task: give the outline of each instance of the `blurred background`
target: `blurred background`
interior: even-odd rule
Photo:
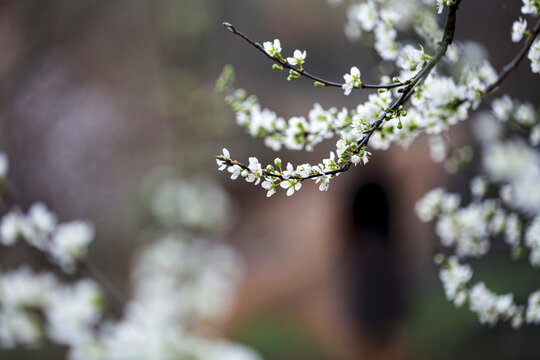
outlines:
[[[284,73],[276,73],[266,58],[221,26],[226,20],[259,42],[280,38],[285,55],[296,49],[307,50],[306,69],[335,82],[354,65],[359,67],[366,82],[378,82],[377,55],[363,44],[348,42],[342,32],[346,17],[344,7],[333,7],[322,0],[172,0],[62,1],[0,0],[0,146],[10,157],[10,179],[23,208],[40,199],[57,212],[61,220],[88,219],[96,225],[97,237],[91,248],[91,260],[121,292],[129,293],[128,273],[134,255],[145,240],[144,232],[151,220],[143,190],[146,183],[162,172],[189,179],[208,177],[222,183],[231,197],[234,211],[224,238],[241,254],[246,270],[231,311],[215,325],[226,337],[255,348],[266,360],[531,358],[540,353],[540,330],[528,327],[515,332],[507,324],[490,328],[479,325],[475,315],[446,302],[432,259],[437,240],[429,227],[420,223],[413,210],[416,200],[430,189],[441,184],[455,191],[467,188],[467,180],[474,171],[474,162],[460,175],[449,176],[430,160],[425,139],[418,139],[407,152],[397,147],[385,152],[375,152],[369,165],[355,168],[333,181],[328,192],[319,192],[316,185],[308,183],[290,199],[281,191],[268,200],[264,191],[242,181],[231,182],[226,174],[217,171],[214,158],[226,146],[237,160],[256,155],[264,163],[277,156],[292,163],[317,162],[334,149],[335,141],[324,142],[313,153],[282,151],[274,153],[235,125],[234,116],[213,86],[225,63],[235,65],[237,86],[257,95],[262,105],[285,117],[307,114],[315,101],[322,105],[352,108],[367,97],[367,92],[345,97],[340,89],[314,89],[310,81],[287,82]],[[510,42],[510,26],[519,14],[520,1],[481,0],[462,2],[456,38],[461,41],[474,40],[484,44],[496,69],[500,69],[520,47]],[[489,260],[478,264],[495,289],[525,291],[535,290],[537,273],[509,262]],[[538,99],[538,83],[524,64],[503,84],[503,90],[522,100]],[[40,263],[38,258],[18,248],[0,254],[1,263],[9,267],[21,262]],[[47,359],[46,351],[27,350],[0,354],[1,359]],[[457,147],[471,143],[467,124],[453,130],[452,143]],[[50,358],[58,358],[60,353],[52,349]]]

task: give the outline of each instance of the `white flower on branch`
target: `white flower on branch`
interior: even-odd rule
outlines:
[[[275,38],[273,42],[268,41],[263,43],[263,47],[267,54],[273,57],[276,57],[280,56],[282,50],[280,40]]]
[[[493,101],[492,104],[492,109],[495,116],[499,120],[504,122],[510,119],[513,108],[513,100],[508,96],[506,95],[502,97]]]
[[[306,58],[306,51],[295,50],[294,53],[293,57],[288,57],[287,60],[288,63],[293,66],[302,66]]]
[[[537,15],[540,11],[540,3],[536,0],[522,0],[523,4],[521,8],[521,12],[524,14]]]
[[[287,196],[289,196],[293,195],[295,191],[299,191],[302,186],[302,184],[297,180],[293,179],[289,179],[280,183],[280,186],[285,189],[289,189],[287,191]]]
[[[354,87],[361,87],[362,83],[360,79],[361,74],[358,68],[354,66],[350,68],[350,73],[343,76],[345,83],[342,85],[345,95],[349,95]]]
[[[69,272],[73,271],[76,262],[86,257],[87,247],[94,237],[94,229],[92,225],[86,222],[77,220],[59,225],[51,240],[49,251],[54,261],[58,263],[64,269]]]
[[[528,57],[531,62],[531,66],[532,72],[536,73],[540,73],[540,40],[536,40],[531,47],[531,48],[528,53]]]
[[[520,17],[518,21],[517,19],[513,24],[512,29],[512,34],[511,34],[513,43],[514,42],[519,42],[523,37],[527,29],[527,21]]]
[[[443,10],[444,5],[449,6],[455,4],[455,0],[436,0],[436,6],[439,14],[441,14]]]
[[[465,300],[464,296],[465,294],[464,290],[466,285],[472,277],[473,273],[472,269],[467,265],[461,265],[456,257],[450,257],[444,267],[440,270],[439,276],[442,282],[447,299],[455,302],[457,306],[461,306]]]

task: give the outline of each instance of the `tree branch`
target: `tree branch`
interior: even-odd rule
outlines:
[[[516,69],[527,53],[532,45],[535,39],[540,32],[540,18],[536,24],[521,50],[517,54],[512,61],[509,62],[502,70],[499,74],[497,80],[495,81],[486,88],[485,93],[488,94],[492,93],[506,78],[512,71]]]
[[[301,75],[318,82],[328,87],[335,87],[342,88],[343,84],[326,80],[310,73],[302,69],[292,66],[288,62],[276,57],[269,55],[260,44],[256,42],[238,30],[231,23],[224,23],[225,26],[234,34],[242,38],[251,45],[263,53],[269,59],[283,67],[295,71]],[[391,89],[407,85],[411,83],[413,79],[410,79],[402,83],[401,82],[392,84],[368,84],[362,83],[360,87],[354,89]]]
[[[450,7],[443,36],[438,48],[434,56],[423,69],[422,69],[412,78],[412,82],[404,88],[399,90],[403,94],[389,107],[393,112],[406,102],[412,94],[415,86],[424,78],[428,76],[431,71],[443,57],[447,51],[448,47],[452,42],[454,37],[457,11],[461,0],[457,0],[455,4]],[[366,131],[364,138],[358,141],[358,150],[368,145],[371,136],[382,124],[388,113],[388,111],[383,111],[376,122],[373,124],[372,128]]]
[[[445,54],[454,37],[457,11],[461,0],[457,0],[454,5],[450,6],[443,35],[435,54],[429,62],[410,80],[409,84],[399,90],[401,96],[386,110],[381,113],[378,119],[369,130],[365,131],[363,138],[357,142],[357,149],[355,155],[365,150],[373,133],[380,128],[388,113],[392,111],[396,111],[399,107],[407,102],[415,87],[420,81],[427,77],[433,68],[435,67]],[[351,165],[351,161],[343,163],[338,163],[339,167],[338,169],[295,179],[300,181],[330,175],[337,175],[348,170]],[[265,54],[269,58],[289,68],[295,69],[282,61],[269,55],[262,47],[238,31],[231,24],[225,24],[232,32],[240,36]],[[251,171],[247,165],[228,159],[229,160],[219,159],[225,162],[227,166],[231,166],[238,165],[243,169],[251,173]],[[264,176],[277,178],[283,181],[287,179],[281,174],[268,171],[264,168],[263,172]],[[318,81],[321,81],[310,75],[305,75]],[[334,83],[329,86],[340,86],[342,85]],[[395,88],[404,84],[400,84],[397,86],[391,86]]]

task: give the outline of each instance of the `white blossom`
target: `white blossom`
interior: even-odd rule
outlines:
[[[48,336],[57,343],[68,345],[76,345],[88,340],[92,335],[93,328],[100,320],[102,308],[101,292],[98,286],[91,280],[85,279],[78,282],[71,287],[66,287],[55,290],[52,294],[51,302],[46,310],[47,328]]]
[[[275,57],[279,56],[282,50],[280,40],[275,38],[273,42],[268,41],[263,43],[263,47],[267,54],[268,54],[273,57]]]
[[[486,193],[487,189],[487,182],[483,177],[479,176],[477,176],[471,180],[470,186],[471,188],[471,194],[479,198],[483,197]]]
[[[509,96],[506,95],[502,97],[493,101],[492,104],[492,109],[494,114],[498,120],[503,121],[507,121],[510,117],[512,112],[513,106],[513,102]]]
[[[356,67],[352,67],[349,74],[346,74],[342,77],[344,77],[345,83],[342,85],[345,95],[349,95],[354,87],[361,87],[362,82],[361,82],[360,78],[361,74],[358,68]]]
[[[536,73],[540,73],[540,40],[536,39],[538,40],[535,40],[530,49],[528,53],[528,57],[531,62],[531,66],[532,72]]]
[[[288,63],[293,66],[301,66],[304,62],[306,58],[306,51],[295,50],[294,53],[293,57],[288,57],[287,60]]]
[[[514,115],[517,122],[521,124],[526,126],[530,126],[534,124],[535,122],[536,113],[533,106],[530,104],[522,104],[517,107],[517,108]]]
[[[513,23],[512,30],[512,41],[515,42],[519,42],[522,38],[524,34],[527,29],[527,21],[520,17],[519,20],[518,20]]]
[[[29,232],[29,228],[25,218],[21,213],[17,211],[13,211],[8,213],[3,216],[0,225],[0,241],[3,245],[8,246],[13,245],[18,238]]]
[[[455,302],[456,306],[462,306],[464,299],[463,297],[465,286],[470,280],[473,274],[472,269],[467,265],[461,265],[456,257],[450,257],[444,267],[440,271],[439,276],[442,282],[447,299]]]
[[[537,15],[538,14],[540,9],[539,10],[540,4],[535,0],[522,0],[523,4],[521,10],[522,13],[525,14]]]
[[[86,256],[88,246],[94,237],[94,229],[92,225],[86,222],[77,220],[67,223],[60,224],[52,237],[49,252],[54,260],[67,271],[72,271],[76,262],[82,259]]]
[[[538,324],[540,323],[540,291],[535,291],[537,292],[534,292],[529,295],[527,308],[526,315],[526,319],[527,323]]]
[[[498,295],[490,291],[483,282],[479,282],[469,291],[470,307],[471,311],[477,313],[481,323],[486,323],[490,325],[495,325],[500,319],[510,319],[517,316],[520,316],[518,307],[514,303],[512,294]]]
[[[422,221],[427,222],[433,220],[439,213],[441,209],[443,200],[445,193],[442,188],[436,188],[427,193],[424,197],[417,201],[416,206],[416,211],[418,215]]]

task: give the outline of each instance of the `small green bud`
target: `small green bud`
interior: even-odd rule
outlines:
[[[387,92],[387,89],[378,89],[378,93],[383,93]]]
[[[296,71],[291,69],[289,73],[289,75],[287,79],[288,81],[289,79],[289,81],[298,79],[300,76],[300,74]]]
[[[392,82],[395,83],[401,83],[400,79],[396,77],[394,77],[393,79],[392,77]]]
[[[272,67],[273,70],[283,70],[283,66],[277,64],[273,64]]]
[[[399,119],[399,121],[397,125],[398,130],[399,129],[402,129],[403,126],[402,125],[401,119]]]
[[[324,87],[325,85],[324,83],[317,81],[314,82],[314,87]]]

